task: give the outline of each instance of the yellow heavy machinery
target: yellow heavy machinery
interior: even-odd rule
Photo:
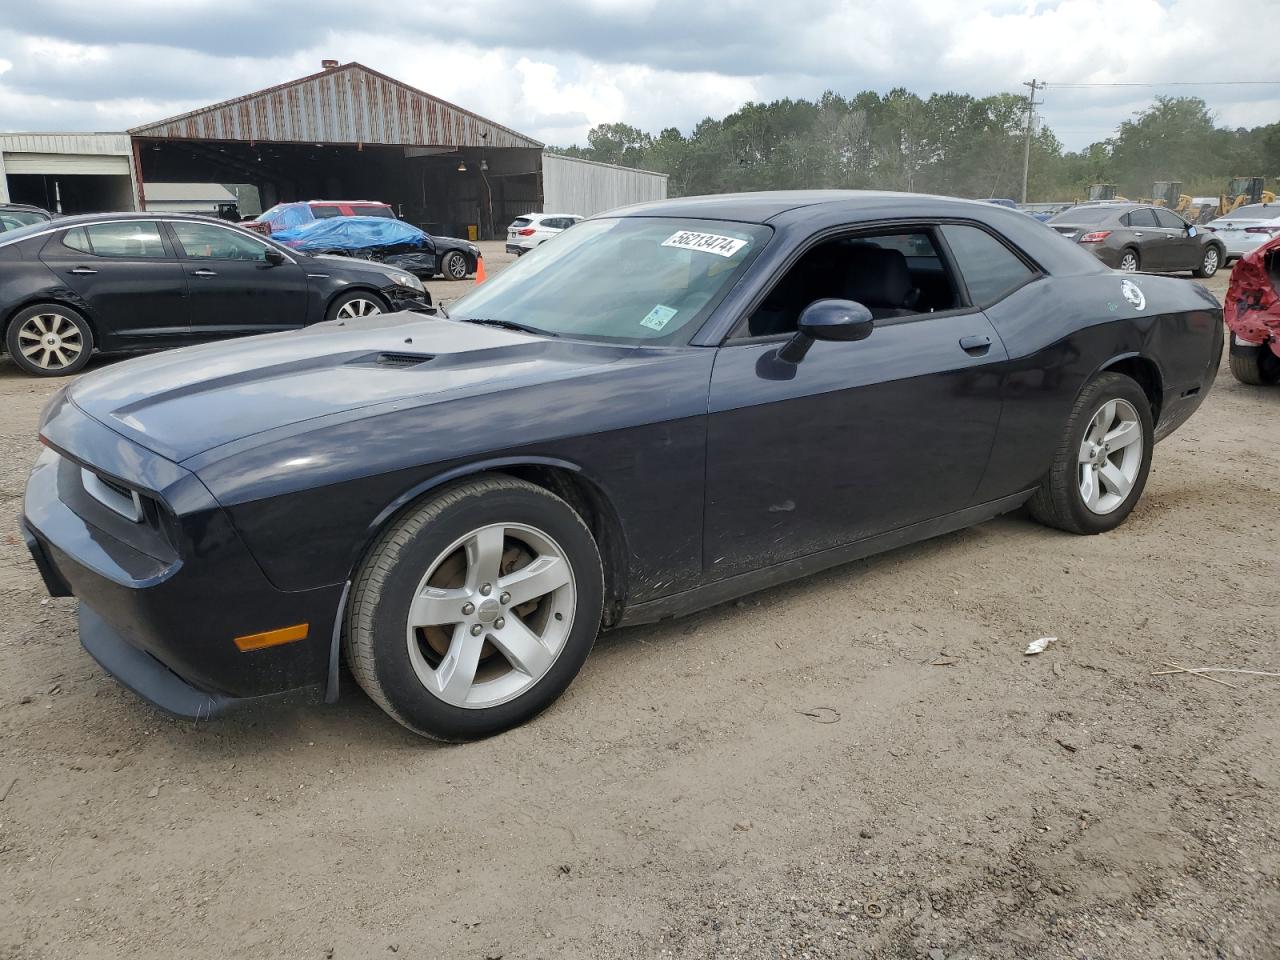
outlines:
[[[1145,203],[1149,203],[1155,206],[1167,207],[1180,215],[1185,215],[1190,209],[1194,202],[1192,197],[1182,192],[1183,184],[1179,181],[1154,181],[1152,187],[1151,198],[1139,201]]]
[[[1202,204],[1192,212],[1194,221],[1201,223],[1227,215],[1242,206],[1263,203],[1273,203],[1277,200],[1275,192],[1265,189],[1265,179],[1261,177],[1236,177],[1229,181],[1226,192],[1220,195],[1216,203],[1211,202]]]
[[[1089,202],[1110,201],[1123,201],[1127,198],[1118,195],[1118,189],[1116,184],[1110,183],[1097,183],[1089,185],[1087,198]]]

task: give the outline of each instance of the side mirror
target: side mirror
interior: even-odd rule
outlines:
[[[868,308],[854,301],[837,299],[824,299],[813,302],[801,312],[798,322],[798,332],[778,351],[777,359],[790,363],[799,363],[804,357],[815,340],[852,342],[866,339],[874,330],[874,320]]]
[[[268,248],[265,253],[264,258],[265,262],[271,266],[278,266],[284,264],[286,259],[283,253],[273,248]]]

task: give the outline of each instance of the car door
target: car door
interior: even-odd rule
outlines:
[[[798,365],[777,362],[778,337],[733,336],[719,349],[710,382],[704,556],[708,578],[717,579],[829,549],[968,507],[983,478],[1001,412],[998,365],[1008,357],[978,298],[1037,277],[1034,269],[987,232],[966,225],[945,245],[936,229],[921,234],[937,245],[939,263],[951,274],[955,290],[953,308],[881,318],[870,337],[860,342],[816,342]],[[974,292],[967,294],[953,271],[957,256],[973,264]],[[917,263],[927,258],[917,241],[912,252]]]
[[[174,220],[166,222],[181,257],[181,264],[187,279],[191,336],[198,340],[299,328],[305,321],[308,295],[306,273],[293,257],[238,228],[208,221]]]
[[[1167,270],[1170,252],[1167,246],[1168,238],[1165,231],[1160,228],[1152,208],[1138,208],[1125,215],[1125,221],[1131,230],[1131,243],[1137,248],[1140,260],[1139,265],[1142,270]]]
[[[1167,265],[1165,269],[1174,270],[1190,270],[1199,266],[1204,256],[1200,238],[1189,231],[1187,222],[1168,209],[1156,208],[1153,211],[1162,232],[1166,237]]]
[[[40,260],[85,303],[97,325],[100,343],[107,348],[128,345],[119,341],[140,341],[139,345],[158,346],[183,340],[189,331],[186,308],[186,282],[183,270],[157,221],[144,219],[119,219],[81,225],[53,234],[41,249]]]

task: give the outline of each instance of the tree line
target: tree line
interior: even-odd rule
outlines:
[[[900,87],[885,94],[865,90],[850,99],[829,91],[817,100],[789,99],[747,104],[722,119],[705,118],[686,136],[672,126],[654,135],[624,123],[600,124],[588,133],[588,145],[552,148],[566,155],[669,174],[670,196],[757,190],[805,188],[887,189],[981,198],[1020,198],[1026,119],[1026,96],[1006,93],[980,98],[957,93],[935,93],[924,99]],[[1035,202],[1083,199],[1090,183],[1115,183],[1123,196],[1149,197],[1153,180],[1182,181],[1184,194],[1218,196],[1233,176],[1263,176],[1272,190],[1280,176],[1280,122],[1251,129],[1218,127],[1204,100],[1192,97],[1157,97],[1150,106],[1120,124],[1113,136],[1077,152],[1066,151],[1048,126],[1040,125],[1032,139],[1028,199]]]

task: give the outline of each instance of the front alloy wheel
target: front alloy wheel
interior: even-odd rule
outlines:
[[[1211,245],[1205,252],[1201,265],[1193,271],[1195,276],[1201,278],[1208,278],[1215,275],[1221,265],[1221,257],[1217,248]]]
[[[575,509],[547,489],[510,477],[490,474],[450,486],[408,511],[383,533],[358,571],[347,612],[345,642],[348,662],[359,685],[394,719],[419,734],[452,741],[484,737],[528,720],[557,699],[585,662],[600,625],[603,606],[603,567],[593,535]]]
[[[562,548],[545,532],[526,525],[489,524],[467,534],[443,550],[421,581],[408,614],[406,635],[408,655],[418,679],[429,692],[451,705],[472,710],[509,702],[539,682],[561,652],[573,626],[576,598],[573,572]]]

